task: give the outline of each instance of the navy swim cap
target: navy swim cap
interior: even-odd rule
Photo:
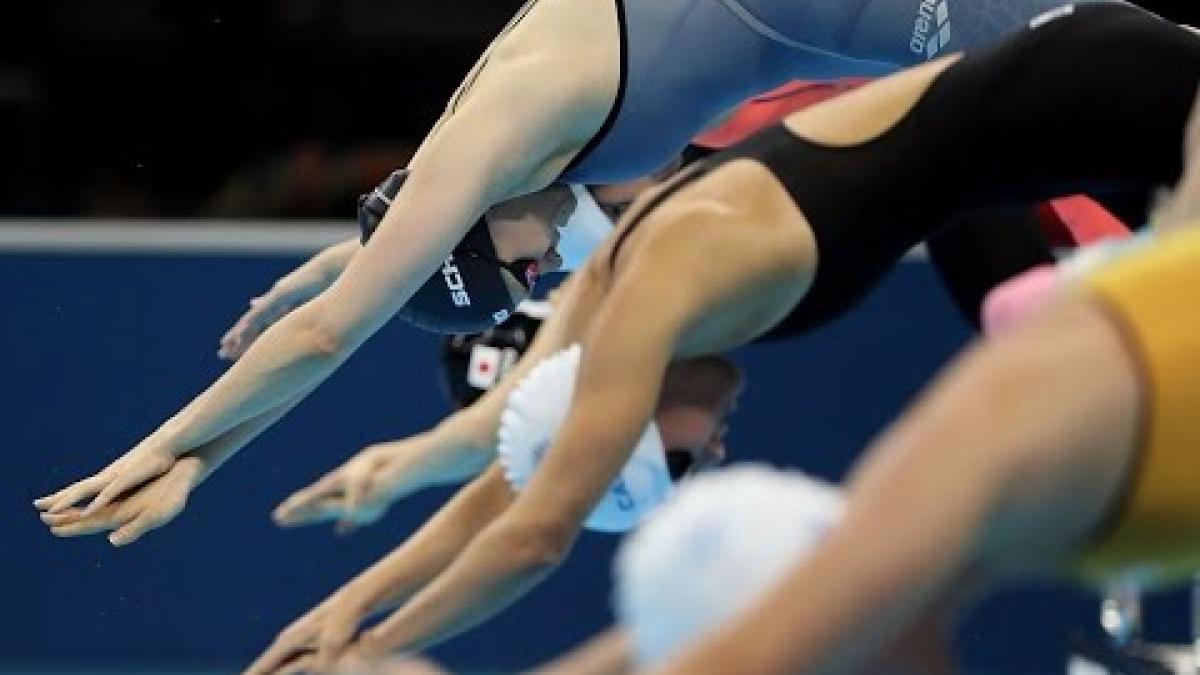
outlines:
[[[508,263],[498,260],[486,220],[482,217],[468,232],[429,280],[424,283],[397,314],[405,320],[423,329],[444,334],[476,333],[502,323],[512,314],[515,304],[504,278],[506,270],[528,290],[537,279],[537,261],[526,259]],[[394,172],[370,193],[360,196],[358,203],[358,219],[364,246],[375,231],[409,174],[406,169]]]

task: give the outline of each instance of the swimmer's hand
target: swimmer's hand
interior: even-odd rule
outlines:
[[[376,604],[375,594],[363,591],[361,585],[351,582],[280,632],[265,652],[244,671],[243,675],[288,675],[292,673],[321,672],[318,654],[324,650],[332,632],[338,643],[338,654],[355,638],[354,633],[362,622],[371,615]],[[367,661],[375,661],[359,651],[354,657]],[[348,663],[342,660],[333,663]]]
[[[167,523],[183,510],[190,492],[205,476],[205,460],[195,456],[186,456],[175,461],[167,471],[91,513],[72,505],[71,494],[65,494],[75,485],[44,499],[49,500],[59,497],[58,501],[44,502],[47,507],[41,516],[42,521],[49,526],[53,534],[60,537],[73,537],[112,531],[108,538],[115,547],[133,543],[146,533]],[[77,486],[87,482],[82,480]]]
[[[392,503],[429,486],[459,483],[475,476],[489,464],[494,456],[494,444],[479,442],[478,435],[470,432],[469,422],[456,414],[433,430],[407,439],[371,446],[315,483],[294,493],[275,509],[273,516],[279,526],[293,527],[337,520],[336,529],[340,535],[378,521]]]
[[[249,308],[221,338],[218,357],[232,361],[240,358],[255,340],[268,328],[293,310],[317,296],[335,281],[348,264],[359,247],[357,238],[327,248],[292,272],[279,279],[268,292],[251,300]]]
[[[347,534],[360,527],[371,525],[381,518],[392,501],[420,488],[397,473],[386,446],[371,446],[313,484],[294,493],[275,509],[273,517],[277,524],[283,527],[293,527],[337,520],[335,528],[339,534]]]
[[[34,501],[35,507],[44,512],[43,518],[59,536],[75,536],[117,528],[109,540],[116,546],[131,543],[147,531],[165,525],[183,508],[188,493],[234,454],[302,399],[305,392],[294,399],[247,420],[223,433],[197,445],[190,442],[181,430],[183,423],[179,416],[170,419],[136,446],[99,472],[52,494]],[[92,499],[86,507],[76,508],[82,501]]]
[[[89,477],[76,482],[52,494],[33,501],[35,507],[48,514],[59,514],[74,507],[85,500],[91,499],[90,503],[80,511],[80,515],[89,516],[115,501],[125,493],[171,471],[178,462],[182,454],[168,438],[171,434],[167,428],[167,424],[99,472]]]

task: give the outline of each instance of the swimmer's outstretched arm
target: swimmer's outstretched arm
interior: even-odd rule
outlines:
[[[89,508],[98,509],[120,494],[168,470],[175,459],[323,381],[402,306],[457,243],[463,233],[491,204],[547,185],[565,160],[556,156],[570,130],[558,128],[564,119],[572,119],[573,86],[554,87],[546,82],[546,67],[532,57],[509,67],[515,75],[503,87],[480,85],[471,97],[473,114],[461,112],[450,117],[413,158],[412,175],[388,212],[371,243],[357,254],[342,275],[324,292],[268,329],[219,380],[112,467],[111,478],[82,498],[98,493]],[[524,67],[530,70],[523,79],[516,77]]]
[[[572,407],[557,438],[528,486],[512,506],[474,539],[453,564],[387,620],[361,636],[352,651],[373,657],[393,650],[416,651],[448,638],[479,623],[518,599],[550,573],[565,557],[586,517],[623,467],[654,409],[661,381],[686,318],[687,305],[675,297],[689,288],[673,282],[679,271],[665,266],[626,276],[608,295],[583,339],[583,355]]]
[[[494,448],[478,446],[467,437],[465,442],[453,434],[440,433],[441,427],[409,438],[371,445],[314,483],[293,493],[274,510],[273,518],[281,527],[293,527],[337,520],[336,530],[342,533],[373,523],[383,516],[391,504],[427,487],[461,483],[478,475],[489,466],[495,454]]]
[[[272,644],[246,671],[246,675],[261,675],[295,669],[297,659],[305,659],[315,666],[318,647],[325,645],[342,645],[352,638],[361,623],[372,615],[398,606],[447,567],[476,534],[491,522],[512,503],[513,494],[500,468],[494,466],[462,489],[402,545],[342,587],[325,601],[280,632]]]
[[[109,504],[91,513],[69,506],[79,501],[79,496],[107,479],[103,472],[37,501],[35,505],[44,511],[41,518],[56,536],[69,537],[100,533],[112,530],[109,540],[115,547],[133,543],[148,531],[157,528],[177,515],[185,505],[188,494],[241,448],[301,401],[304,396],[298,396],[292,401],[245,422],[180,458],[164,473],[135,490],[125,493]]]
[[[1093,531],[1122,482],[1136,429],[1139,406],[1135,367],[1117,331],[1101,310],[1074,298],[1015,328],[1012,333],[975,347],[944,373],[909,411],[871,446],[854,475],[845,517],[816,551],[738,620],[656,671],[655,675],[704,675],[733,672],[748,675],[846,672],[890,639],[922,611],[945,597],[971,573],[1059,566]]]

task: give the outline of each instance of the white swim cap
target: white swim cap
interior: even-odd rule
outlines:
[[[575,344],[542,361],[522,380],[509,397],[498,434],[498,459],[510,484],[519,492],[527,484],[565,419],[569,410],[582,348]],[[621,473],[583,525],[588,529],[609,532],[624,532],[638,525],[647,514],[666,500],[674,490],[666,462],[664,446],[656,424],[651,420]]]
[[[763,465],[745,464],[695,477],[680,488],[674,498],[622,544],[615,563],[617,618],[631,637],[638,667],[653,667],[721,625],[754,602],[800,560],[809,554],[842,514],[843,502],[839,488],[798,473],[776,471]]]
[[[570,186],[576,200],[575,209],[560,230],[560,238],[557,249],[563,260],[562,269],[568,271],[580,268],[591,254],[595,250],[603,243],[614,226],[612,222],[599,206],[589,191],[583,186],[574,184]]]

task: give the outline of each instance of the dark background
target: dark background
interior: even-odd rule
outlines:
[[[268,186],[334,173],[343,183],[367,184],[403,159],[440,112],[464,72],[518,6],[517,0],[440,0],[433,2],[382,0],[268,0],[249,2],[180,2],[161,0],[49,0],[5,4],[0,42],[0,214],[138,216],[211,215],[352,216],[352,203],[299,195],[274,206],[215,204],[218,191],[240,177],[243,189],[273,193]]]
[[[352,216],[353,196],[405,161],[475,58],[521,3],[517,0],[181,0],[40,0],[5,3],[0,21],[0,215],[287,217]],[[1176,20],[1199,23],[1194,3],[1139,0],[1140,4]]]

